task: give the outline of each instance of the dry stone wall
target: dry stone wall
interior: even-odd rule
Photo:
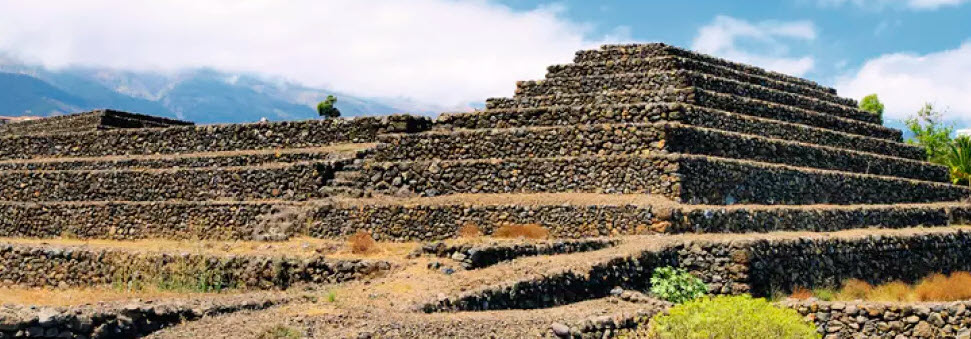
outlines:
[[[609,92],[544,96],[537,97],[497,98],[487,100],[487,107],[494,109],[524,108],[550,106],[569,106],[634,104],[651,103],[684,103],[713,109],[769,119],[801,124],[853,134],[886,139],[899,142],[902,135],[900,131],[874,124],[766,101],[718,93],[698,88],[688,88],[657,91],[624,90]]]
[[[249,202],[243,203],[221,202],[167,202],[27,203],[8,202],[0,204],[0,237],[19,237],[42,238],[65,237],[69,238],[130,240],[152,238],[218,240],[259,240],[271,235],[286,238],[299,231],[291,225],[275,222],[274,216],[283,216],[302,210],[297,204],[274,202]]]
[[[218,256],[199,254],[174,254],[85,248],[81,247],[54,247],[8,244],[0,244],[0,282],[0,286],[41,287],[53,288],[62,287],[111,286],[187,285],[194,288],[201,286],[216,290],[227,288],[264,289],[285,289],[293,285],[307,283],[333,283],[365,278],[390,269],[390,264],[383,261],[348,259],[327,259],[322,256],[307,258],[248,256]]]
[[[843,133],[835,131],[732,113],[686,104],[659,103],[655,104],[627,104],[604,106],[593,105],[532,108],[500,110],[442,115],[436,124],[437,129],[468,129],[501,128],[536,126],[559,126],[593,124],[638,123],[648,123],[662,121],[679,122],[690,125],[793,141],[868,152],[916,160],[922,160],[927,156],[922,149],[916,146],[893,142],[888,140]]]
[[[638,225],[646,228],[654,217],[654,211],[651,206],[545,205],[486,205],[469,203],[446,205],[380,205],[322,206],[316,209],[310,217],[312,223],[309,227],[309,234],[314,237],[339,238],[353,234],[359,230],[367,231],[380,241],[417,241],[442,240],[456,237],[457,230],[464,225],[475,225],[486,235],[491,234],[502,224],[539,224],[550,230],[550,236],[556,238],[576,238],[636,233]]]
[[[874,283],[881,283],[895,280],[914,281],[933,273],[969,270],[971,262],[964,260],[971,252],[971,233],[959,231],[884,235],[853,238],[828,237],[824,238],[766,239],[727,242],[699,241],[670,245],[664,248],[611,259],[594,265],[586,272],[565,271],[528,280],[515,281],[436,300],[422,305],[425,312],[473,310],[524,309],[543,308],[607,296],[616,288],[645,291],[649,289],[649,279],[655,268],[667,266],[683,268],[706,282],[711,294],[750,294],[764,297],[774,292],[789,292],[798,287],[837,286],[847,279],[854,278]]]
[[[247,150],[262,150],[284,148],[301,148],[322,146],[337,143],[374,142],[378,134],[416,132],[429,129],[432,121],[425,117],[416,117],[403,115],[396,116],[281,122],[174,127],[162,129],[138,129],[37,136],[14,136],[0,137],[0,159],[21,159],[43,157],[94,157],[114,155],[136,155],[190,153]]]
[[[43,135],[59,133],[85,132],[90,131],[121,128],[151,128],[187,125],[192,125],[191,122],[177,120],[154,116],[110,110],[97,110],[89,112],[31,120],[15,122],[0,127],[0,135]]]
[[[431,159],[455,160],[499,158],[539,158],[573,156],[648,154],[660,151],[706,155],[859,173],[891,176],[938,182],[950,182],[950,174],[947,167],[928,163],[834,148],[822,148],[809,144],[789,142],[742,134],[669,123],[652,124],[592,125],[473,130],[385,136],[373,155],[374,161],[397,161]]]
[[[141,169],[216,167],[229,167],[258,166],[273,163],[318,162],[341,160],[348,162],[357,155],[346,153],[330,153],[310,149],[293,152],[267,152],[256,154],[247,153],[243,154],[215,154],[180,156],[159,156],[104,158],[43,159],[43,161],[13,160],[0,162],[0,171],[45,171],[86,170]]]
[[[365,180],[361,185],[407,194],[413,192],[426,196],[435,196],[453,193],[506,193],[529,192],[593,192],[616,193],[648,193],[672,197],[679,196],[676,174],[677,170],[676,159],[667,157],[604,156],[600,157],[586,157],[453,161],[398,162],[370,164],[360,171]]]
[[[200,201],[207,200],[242,200],[281,199],[298,200],[326,196],[321,190],[341,163],[316,163],[277,164],[271,166],[180,169],[101,171],[16,171],[0,172],[0,196],[9,201],[35,202],[48,201],[133,201],[188,200]]]
[[[737,70],[743,73],[758,74],[772,79],[799,84],[836,94],[835,89],[821,86],[815,82],[805,79],[767,70],[760,68],[683,49],[661,43],[652,43],[648,44],[612,45],[604,45],[600,50],[582,50],[577,52],[573,62],[579,63],[592,62],[603,62],[611,60],[621,60],[662,56],[675,56],[697,60],[710,64]]]
[[[802,84],[777,80],[760,74],[744,72],[727,67],[710,64],[699,60],[675,56],[659,56],[659,57],[618,60],[612,60],[600,62],[588,62],[572,64],[554,65],[547,68],[547,78],[563,78],[599,76],[630,73],[637,74],[654,73],[660,71],[688,70],[766,87],[782,91],[794,93],[800,93],[842,105],[857,106],[856,100],[843,98],[831,92]]]
[[[780,305],[791,308],[815,323],[818,330],[826,339],[866,337],[896,338],[900,337],[913,338],[953,338],[964,339],[971,338],[971,301],[904,303],[849,301],[828,302],[812,300],[807,301],[787,300]]]
[[[247,310],[261,310],[274,306],[288,303],[296,299],[288,296],[262,295],[242,295],[239,296],[167,301],[133,301],[122,304],[118,303],[64,307],[41,307],[6,305],[0,306],[0,338],[42,337],[47,338],[141,338],[159,330],[185,322],[207,317]]]
[[[813,170],[696,156],[680,156],[677,163],[680,180],[680,198],[686,203],[723,205],[742,204],[771,204],[794,205],[825,204],[866,204],[959,201],[969,196],[968,188],[942,183],[935,183],[880,176]]]
[[[558,95],[601,93],[606,90],[668,91],[679,88],[695,87],[721,93],[776,103],[872,123],[875,128],[879,127],[874,115],[852,106],[841,105],[798,94],[783,92],[764,87],[690,71],[678,70],[680,71],[658,72],[647,74],[624,74],[589,77],[558,78],[535,81],[524,81],[517,84],[516,97],[538,97]]]

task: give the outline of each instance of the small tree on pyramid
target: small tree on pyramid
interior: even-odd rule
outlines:
[[[337,98],[332,95],[328,95],[326,99],[322,101],[317,105],[317,109],[319,116],[327,118],[335,118],[340,117],[340,111],[334,106],[337,100]]]

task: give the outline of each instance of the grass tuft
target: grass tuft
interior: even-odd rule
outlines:
[[[549,231],[545,228],[537,224],[511,224],[509,225],[504,225],[498,228],[492,235],[493,237],[500,238],[514,238],[537,239],[545,239],[549,237]]]
[[[277,325],[267,329],[263,332],[256,338],[260,339],[296,339],[304,337],[302,333],[294,328],[282,325]]]
[[[355,254],[372,254],[379,251],[377,243],[367,231],[359,230],[349,238],[348,243],[352,253]]]
[[[482,236],[483,232],[481,230],[476,224],[468,223],[459,228],[457,232],[458,237],[463,238],[476,238]]]

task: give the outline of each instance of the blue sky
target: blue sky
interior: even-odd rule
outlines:
[[[516,80],[543,78],[546,65],[569,62],[574,52],[607,43],[660,41],[804,77],[838,88],[842,95],[858,98],[874,91],[887,103],[887,117],[900,120],[918,109],[925,100],[936,104],[963,127],[971,121],[971,0],[796,0],[768,1],[414,0],[249,0],[179,0],[157,1],[92,0],[81,2],[66,0],[30,1],[0,0],[0,57],[53,68],[85,66],[144,71],[171,72],[202,67],[289,80],[366,97],[398,98],[430,110],[462,110],[491,96],[511,96]]]

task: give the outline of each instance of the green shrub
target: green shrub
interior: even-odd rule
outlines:
[[[659,339],[675,338],[734,339],[799,338],[820,338],[813,324],[806,321],[793,309],[775,307],[764,299],[744,296],[720,296],[712,298],[702,298],[672,307],[668,312],[657,315],[650,322],[650,327],[646,334],[646,338]]]
[[[337,98],[332,95],[328,95],[326,99],[317,104],[317,109],[319,116],[327,118],[335,118],[340,117],[341,113],[335,106]]]
[[[655,270],[650,280],[651,286],[650,291],[654,296],[667,301],[675,303],[681,303],[699,298],[703,296],[707,293],[708,289],[707,285],[700,279],[683,270],[671,267],[662,267]]]

